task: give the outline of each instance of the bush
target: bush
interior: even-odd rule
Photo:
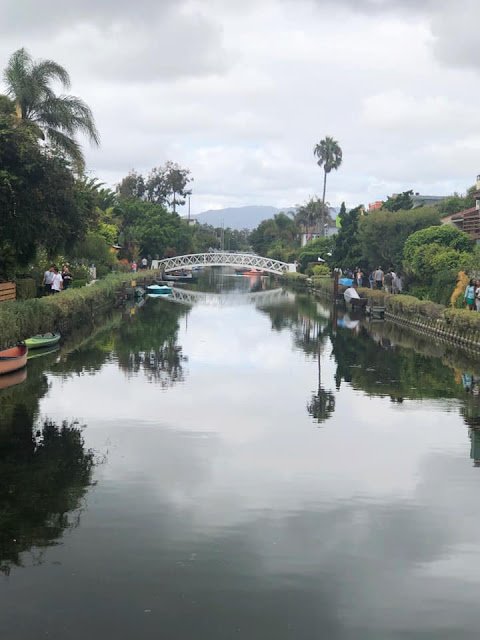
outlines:
[[[16,295],[18,300],[24,300],[33,298],[37,297],[39,286],[36,281],[32,278],[25,278],[23,279],[17,279],[16,284]]]
[[[443,305],[437,304],[433,302],[419,299],[409,295],[386,295],[385,305],[388,311],[406,317],[422,316],[431,319],[438,319],[442,318],[445,309]]]
[[[451,297],[456,287],[457,279],[457,271],[448,269],[439,272],[434,275],[432,280],[432,284],[429,290],[429,298],[436,303],[446,306],[450,304]]]
[[[72,288],[57,295],[35,299],[8,301],[0,303],[0,347],[5,348],[38,333],[53,332],[58,328],[60,322],[65,319],[70,319],[73,327],[82,323],[86,317],[90,317],[92,305],[109,302],[113,303],[116,297],[116,291],[127,279],[124,274],[113,274],[89,287],[77,289]],[[147,271],[145,275],[152,273]]]
[[[294,288],[306,288],[308,278],[305,274],[293,272],[288,272],[279,277],[279,281]]]
[[[312,275],[315,276],[330,276],[330,270],[328,266],[321,264],[316,264],[312,269]]]
[[[444,310],[444,317],[447,323],[460,333],[463,334],[470,331],[480,331],[480,313],[471,311],[466,309],[455,309],[449,308]]]
[[[80,288],[86,285],[88,281],[85,279],[77,279],[72,281],[70,288]]]

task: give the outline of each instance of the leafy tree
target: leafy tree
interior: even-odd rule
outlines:
[[[177,163],[168,161],[164,166],[152,169],[146,182],[146,199],[150,202],[162,204],[169,203],[172,207],[175,213],[177,205],[185,205],[185,197],[191,193],[187,188],[188,183],[192,181],[190,177],[190,170],[181,168]]]
[[[382,207],[383,210],[394,212],[402,210],[402,211],[409,210],[413,208],[413,201],[411,197],[414,191],[410,190],[392,197],[387,197],[387,201],[383,202]]]
[[[299,265],[302,272],[305,271],[309,263],[315,263],[318,265],[318,259],[319,257],[323,259],[325,264],[332,265],[332,255],[334,244],[334,239],[331,237],[322,237],[314,240],[305,245],[298,256]]]
[[[470,235],[450,225],[443,225],[439,226],[433,226],[419,230],[408,237],[405,243],[403,255],[406,267],[410,266],[418,249],[423,246],[431,246],[434,244],[438,247],[443,247],[463,252],[471,252],[473,248],[473,240]]]
[[[297,205],[297,212],[294,219],[297,225],[306,229],[316,229],[317,233],[323,233],[324,225],[332,222],[328,206],[318,198],[311,198],[308,202],[303,205]]]
[[[254,229],[250,235],[250,242],[255,252],[260,255],[274,257],[268,253],[274,249],[277,254],[280,249],[282,252],[294,249],[300,244],[297,235],[297,229],[294,220],[289,216],[284,213],[279,213],[274,216],[274,218],[262,221],[256,229]]]
[[[22,48],[13,53],[4,72],[4,80],[7,87],[7,94],[14,100],[17,118],[36,124],[41,132],[40,136],[45,137],[73,161],[78,170],[84,168],[84,159],[81,146],[76,139],[76,134],[81,133],[87,136],[94,145],[99,146],[99,134],[96,128],[92,112],[86,103],[77,97],[68,95],[56,95],[52,87],[52,82],[60,82],[65,89],[70,87],[70,77],[65,68],[51,60],[34,61],[26,49]]]
[[[160,205],[149,203],[138,203],[140,213],[134,225],[134,233],[139,244],[140,254],[154,258],[162,258],[167,247],[173,248],[179,255],[191,253],[193,246],[192,233],[186,222],[176,214],[168,211]]]
[[[339,214],[340,224],[340,228],[335,237],[335,242],[333,252],[333,266],[340,267],[352,267],[362,265],[365,261],[359,239],[358,232],[358,225],[361,214],[363,210],[363,204],[347,212],[345,205],[343,201]]]
[[[14,258],[9,264],[25,265],[33,259],[38,248],[43,246],[49,255],[55,254],[64,249],[68,250],[84,238],[96,216],[95,201],[91,193],[85,190],[82,181],[76,181],[63,156],[47,147],[41,149],[34,134],[29,127],[17,126],[14,119],[7,115],[0,115],[0,255]]]
[[[472,193],[476,191],[476,185],[472,185],[467,191],[466,195],[460,195],[456,193],[435,205],[443,216],[457,213],[463,210],[471,208],[475,206],[475,198]]]
[[[399,269],[402,264],[404,246],[407,239],[411,234],[421,229],[435,225],[439,225],[439,211],[433,207],[422,207],[411,210],[394,212],[379,210],[361,217],[358,222],[358,238],[361,251],[370,268],[380,265],[386,268],[392,265]]]
[[[142,175],[132,170],[117,186],[117,193],[120,199],[143,199],[145,194],[145,181]]]
[[[327,174],[334,170],[338,170],[342,162],[342,150],[339,145],[338,142],[331,137],[327,136],[325,138],[315,145],[313,154],[317,157],[317,164],[324,169],[324,178],[322,202],[325,204],[326,188]]]

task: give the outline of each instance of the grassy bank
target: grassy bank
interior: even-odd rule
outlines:
[[[130,283],[134,274],[112,274],[88,287],[70,289],[59,294],[41,298],[23,300],[7,301],[0,304],[0,347],[5,348],[36,334],[56,331],[61,326],[67,322],[71,328],[81,325],[87,318],[92,318],[92,311],[97,307],[108,305],[113,306],[117,296],[117,291],[126,283]],[[146,271],[136,275],[139,278],[156,275],[156,272]]]

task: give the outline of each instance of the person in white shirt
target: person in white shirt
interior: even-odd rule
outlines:
[[[63,289],[63,280],[61,275],[56,267],[55,266],[53,273],[53,280],[51,286],[51,290],[52,294],[55,294],[59,292]]]
[[[54,275],[54,267],[53,265],[46,271],[45,271],[42,283],[44,285],[45,291],[45,295],[50,295],[51,293],[51,286],[53,281]]]
[[[355,287],[356,286],[354,286],[347,288],[344,292],[344,298],[346,302],[351,302],[352,298],[355,299],[360,299],[360,297]]]

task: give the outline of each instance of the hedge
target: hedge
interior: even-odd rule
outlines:
[[[308,275],[296,272],[288,272],[283,274],[279,277],[279,281],[293,288],[297,288],[301,289],[306,288],[308,279]]]
[[[7,301],[0,303],[0,347],[5,348],[36,334],[55,330],[63,320],[70,319],[73,326],[81,324],[85,318],[90,318],[92,307],[102,304],[115,301],[118,289],[126,282],[130,282],[131,278],[125,273],[110,275],[89,287],[83,287],[79,289],[69,289],[58,294],[37,299]],[[141,277],[157,274],[153,272],[143,272]]]
[[[37,297],[38,290],[39,288],[36,282],[33,278],[25,278],[21,279],[16,279],[16,295],[17,299],[22,300],[30,299]]]
[[[432,319],[441,319],[445,310],[444,306],[436,303],[419,299],[413,296],[400,294],[402,295],[386,295],[385,307],[391,313],[401,315],[407,317],[420,316]]]

